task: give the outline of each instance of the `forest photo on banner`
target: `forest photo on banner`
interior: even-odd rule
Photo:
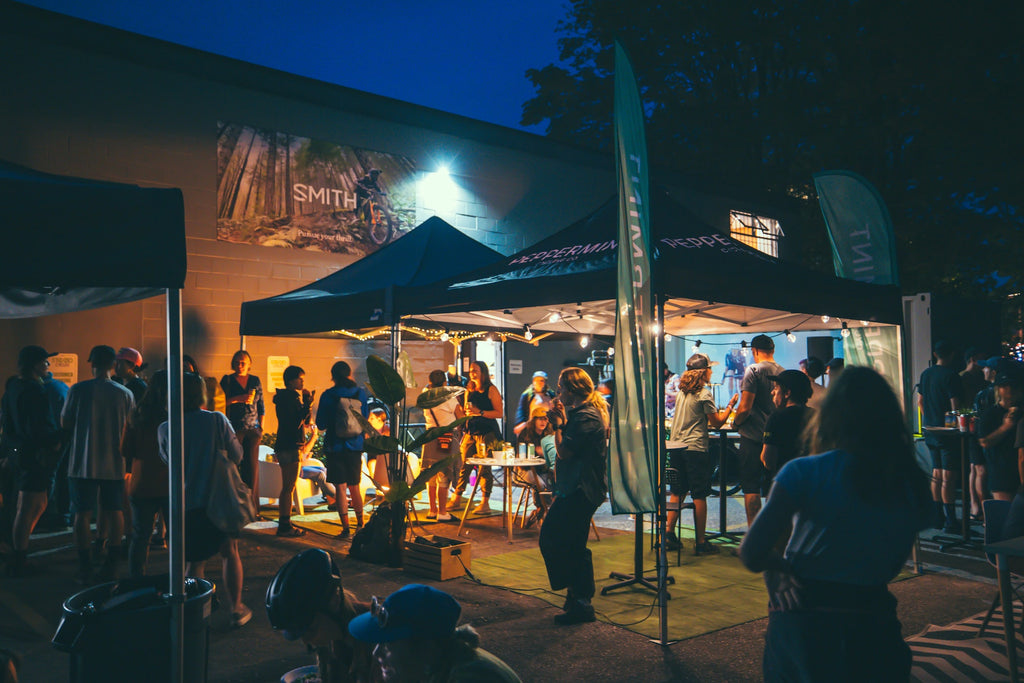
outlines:
[[[223,241],[347,254],[359,259],[414,227],[416,215],[416,171],[414,163],[404,156],[368,150],[232,123],[218,122],[218,239]]]

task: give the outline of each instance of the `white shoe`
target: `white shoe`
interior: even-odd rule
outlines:
[[[444,513],[438,513],[436,518],[438,522],[449,521],[453,519],[452,515],[446,512]]]

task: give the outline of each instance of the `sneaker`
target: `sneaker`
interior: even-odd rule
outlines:
[[[718,554],[720,551],[718,547],[706,541],[703,543],[695,545],[694,554],[697,556],[701,556],[714,554]]]
[[[253,615],[252,611],[248,607],[243,605],[241,611],[233,612],[231,616],[231,626],[234,628],[238,628],[248,623],[251,619]]]
[[[491,511],[488,500],[484,498],[480,503],[473,511],[474,514],[489,514]]]
[[[673,532],[666,532],[666,550],[671,551],[679,550],[683,548],[683,544]]]
[[[279,526],[276,533],[277,537],[285,537],[292,538],[301,537],[306,534],[306,530],[301,528],[290,525],[286,527]]]
[[[438,513],[436,517],[438,522],[451,521],[453,518],[453,516],[445,511],[444,513]]]
[[[597,619],[592,605],[583,603],[576,600],[569,605],[568,610],[554,617],[554,622],[558,625],[569,625],[593,622]]]
[[[337,538],[342,539],[346,539],[351,535],[349,527],[345,526],[342,531],[337,534]]]

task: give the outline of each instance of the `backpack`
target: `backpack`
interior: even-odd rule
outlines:
[[[336,411],[334,429],[335,436],[341,439],[350,439],[363,434],[363,427],[352,413],[353,410],[361,412],[362,404],[358,397],[340,397]]]

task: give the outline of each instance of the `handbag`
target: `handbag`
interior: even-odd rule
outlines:
[[[437,446],[443,451],[447,451],[450,449],[453,439],[452,433],[448,433],[437,437],[436,442]],[[440,426],[432,409],[428,409],[434,421],[434,424]]]
[[[242,480],[236,465],[227,457],[227,451],[223,444],[220,431],[215,425],[215,442],[213,463],[206,507],[206,513],[211,522],[219,529],[230,536],[238,536],[244,527],[256,520],[257,516],[250,489]]]

